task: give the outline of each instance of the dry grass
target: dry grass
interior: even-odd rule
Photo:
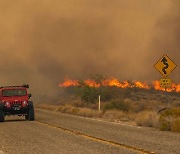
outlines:
[[[171,131],[180,133],[180,116],[179,118],[175,118],[172,123],[171,127]]]
[[[102,117],[103,113],[96,110],[91,109],[87,108],[80,108],[66,105],[64,106],[56,106],[44,104],[42,105],[37,106],[37,108],[43,109],[45,110],[56,111],[69,114],[80,116],[89,117]]]
[[[86,117],[95,118],[103,118],[109,121],[120,121],[134,123],[134,121],[137,125],[142,126],[160,128],[160,130],[171,131],[176,132],[180,132],[180,108],[173,109],[164,111],[160,114],[156,114],[158,113],[154,111],[142,111],[137,113],[133,112],[125,112],[118,110],[112,109],[114,110],[107,110],[103,112],[101,112],[97,110],[85,107],[78,107],[67,105],[56,105],[58,106],[52,105],[43,104],[36,107],[45,110],[55,111],[74,115]]]
[[[157,112],[149,111],[141,111],[143,112],[139,112],[136,116],[136,119],[135,120],[137,124],[137,125],[142,126],[152,127],[156,127],[157,128],[159,124],[159,114],[158,116]]]
[[[160,130],[167,131],[180,132],[180,108],[175,108],[167,110],[166,110],[161,113],[160,120],[159,119],[160,126]]]
[[[117,110],[106,110],[108,111],[104,112],[103,118],[107,119],[111,121],[118,120],[125,121],[129,120],[126,115],[125,112]]]
[[[44,109],[45,110],[56,111],[57,110],[57,106],[53,105],[42,104],[40,105],[36,105],[36,108]]]
[[[83,108],[83,110],[82,108],[78,114],[79,116],[92,117],[100,117],[98,118],[102,117],[103,113],[96,110],[89,109],[85,108]]]

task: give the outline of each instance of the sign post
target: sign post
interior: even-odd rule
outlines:
[[[170,78],[169,80],[167,77],[177,66],[166,54],[161,58],[160,58],[154,66],[156,69],[157,70],[159,71],[164,78],[162,79],[160,79],[160,84],[163,89],[164,87],[166,92],[166,88],[171,88],[172,83]]]

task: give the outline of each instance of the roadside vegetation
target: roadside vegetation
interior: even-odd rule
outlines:
[[[179,108],[175,108],[164,111],[160,116],[159,120],[160,126],[160,130],[171,131],[176,132],[180,132],[180,106]]]
[[[68,87],[63,89],[64,93],[58,97],[58,99],[51,103],[45,103],[45,102],[37,104],[37,108],[54,111],[75,115],[93,118],[101,118],[105,119],[109,121],[121,122],[125,122],[134,125],[142,126],[151,127],[157,128],[163,131],[167,131],[180,132],[180,93],[170,93],[159,91],[152,89],[149,90],[137,88],[124,88],[126,89],[115,87],[105,87],[101,86],[97,88],[83,85],[82,81],[81,86],[75,87]],[[93,80],[100,84],[105,77],[100,75],[92,76]],[[101,111],[98,110],[98,100],[99,94],[101,97]]]

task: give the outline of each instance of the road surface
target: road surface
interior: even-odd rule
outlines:
[[[23,117],[11,116],[13,117],[6,117],[6,121],[4,123],[0,123],[0,154],[7,153],[21,154],[26,153],[33,153],[38,154],[42,153],[46,154],[62,154],[76,154],[101,154],[110,153],[114,154],[149,153],[154,153],[171,154],[180,153],[180,134],[169,132],[162,132],[155,129],[142,127],[130,126],[132,125],[118,124],[104,121],[80,117],[63,114],[56,112],[48,111],[36,110],[36,121],[31,122],[29,121],[25,121]]]

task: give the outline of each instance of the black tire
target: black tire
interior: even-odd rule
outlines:
[[[26,119],[27,117],[29,121],[34,121],[35,120],[34,107],[35,106],[31,106],[31,108],[30,108],[27,116],[25,116]]]
[[[28,116],[29,112],[26,116],[25,114],[25,119],[28,120],[29,118],[29,114]]]
[[[1,110],[0,111],[0,122],[4,122],[5,116],[4,112]]]

